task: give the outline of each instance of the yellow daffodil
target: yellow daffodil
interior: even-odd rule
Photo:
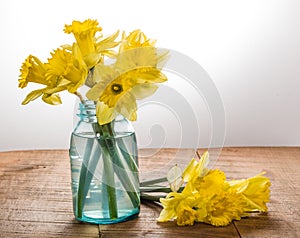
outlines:
[[[145,73],[145,69],[138,70],[129,72],[121,75],[114,79],[109,79],[107,85],[102,81],[95,85],[86,95],[90,100],[99,101],[103,104],[97,104],[97,115],[98,121],[100,125],[108,123],[112,121],[116,117],[118,113],[122,114],[125,117],[132,121],[136,120],[136,109],[137,111],[136,99],[142,99],[152,94],[157,90],[157,86],[152,83],[150,79],[151,74],[154,82],[162,82],[166,80],[166,77],[158,70],[154,68],[149,68],[147,73]],[[146,79],[142,79],[144,75],[147,75]],[[96,67],[95,69],[96,73],[97,71]]]
[[[19,87],[23,88],[30,82],[41,84],[47,86],[41,89],[35,90],[28,94],[22,104],[26,104],[31,101],[36,99],[41,96],[46,103],[54,105],[61,104],[60,96],[55,93],[65,90],[67,90],[71,93],[75,93],[79,87],[83,85],[88,74],[88,70],[81,56],[78,46],[74,43],[73,49],[71,53],[63,49],[57,49],[51,55],[53,56],[48,61],[48,63],[43,63],[36,57],[30,55],[25,61],[22,66],[19,82],[20,82]]]
[[[243,215],[244,217],[244,209],[245,203],[242,198],[240,194],[233,192],[221,191],[223,192],[218,193],[207,202],[206,207],[207,211],[207,215],[203,220],[203,222],[214,225],[215,226],[225,226],[229,224],[232,220],[240,220]]]
[[[36,57],[32,55],[29,55],[25,60],[20,70],[21,74],[19,80],[19,87],[22,88],[26,87],[30,81],[31,82],[45,85],[49,84],[48,83],[45,78],[45,76],[47,69],[47,65],[43,63]]]
[[[99,25],[98,21],[89,19],[82,22],[78,21],[73,21],[71,25],[65,25],[64,31],[69,34],[73,33],[74,36],[82,54],[85,62],[89,69],[93,68],[97,64],[102,62],[104,55],[112,57],[116,55],[116,52],[111,49],[117,46],[121,42],[115,41],[119,34],[119,31],[103,39],[101,34],[98,37],[96,33],[100,33],[102,29]],[[65,48],[71,48],[67,45],[64,45]]]
[[[270,180],[266,177],[262,175],[265,173],[261,173],[251,178],[241,180],[237,180],[231,181],[228,182],[232,189],[236,189],[237,193],[241,194],[247,205],[244,209],[248,212],[259,211],[263,212],[267,212],[268,208],[267,209],[266,203],[269,202],[270,192],[270,184],[271,186]]]
[[[126,36],[125,32],[123,32],[121,45],[120,46],[120,52],[122,52],[126,50],[139,48],[146,47],[154,47],[156,41],[151,39],[148,39],[146,35],[138,29],[133,31],[127,36]]]
[[[71,93],[75,93],[79,87],[84,84],[88,74],[88,68],[84,62],[78,47],[76,43],[73,46],[72,53],[71,53],[64,49],[57,49],[51,55],[53,56],[48,61],[49,68],[46,74],[48,81],[52,83],[52,88],[47,91],[50,92],[57,90],[62,90],[67,89]]]
[[[39,84],[47,86],[41,89],[35,90],[28,94],[22,103],[24,105],[42,96],[43,101],[49,104],[55,105],[60,104],[61,104],[61,101],[59,95],[53,93],[56,93],[54,92],[50,93],[46,91],[50,88],[51,84],[52,83],[47,80],[46,79],[46,73],[48,69],[48,65],[44,63],[43,63],[36,57],[31,55],[27,57],[20,70],[21,74],[19,80],[19,88],[23,88],[27,86],[29,82]]]
[[[139,31],[135,31],[126,36],[123,33],[123,39],[120,48],[120,52],[116,58],[114,64],[110,65],[105,65],[99,64],[95,66],[93,74],[93,82],[97,84],[90,90],[88,92],[86,96],[91,100],[98,101],[97,106],[97,116],[99,124],[102,125],[111,122],[119,113],[130,120],[134,121],[137,117],[136,111],[137,109],[136,101],[152,95],[157,89],[156,83],[160,83],[167,80],[166,76],[162,73],[158,66],[166,56],[166,52],[162,53],[158,53],[156,48],[153,47],[155,42],[147,39],[144,33]]]
[[[101,55],[97,54],[96,47],[96,33],[102,31],[102,29],[99,25],[99,23],[95,20],[94,20],[89,19],[82,22],[78,21],[73,21],[71,25],[65,25],[65,30],[64,28],[65,33],[69,33],[67,34],[73,33],[74,36],[86,63],[89,68],[91,68],[100,60],[101,56]]]
[[[127,36],[123,33],[122,41],[120,45],[119,52],[118,56],[116,60],[116,67],[124,72],[132,70],[137,68],[144,67],[153,67],[161,69],[165,63],[168,57],[168,51],[164,50],[158,50],[155,46],[155,41],[147,38],[145,34],[139,30],[135,30]]]
[[[126,53],[119,55],[116,59],[116,63],[111,65],[104,65],[100,64],[95,66],[93,74],[93,81],[97,83],[94,87],[90,89],[86,95],[88,99],[101,102],[97,104],[97,116],[99,124],[102,125],[111,122],[119,113],[130,120],[134,121],[137,117],[136,112],[137,108],[136,101],[152,95],[157,89],[156,83],[160,83],[167,80],[166,76],[157,68],[150,64],[145,60],[148,50],[153,50],[149,48],[144,49],[136,49],[135,52],[139,52],[141,56],[140,58],[128,58]]]

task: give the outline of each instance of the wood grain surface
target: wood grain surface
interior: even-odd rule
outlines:
[[[263,237],[300,237],[300,147],[266,147],[262,148],[250,147],[242,148],[224,148],[214,166],[223,170],[229,179],[238,179],[253,176],[262,171],[266,171],[272,183],[271,190],[271,201],[269,205],[269,212],[265,214],[254,214],[239,221],[235,221],[227,227],[221,227],[217,228],[210,225],[198,223],[190,227],[179,227],[173,222],[157,223],[156,220],[162,208],[152,203],[142,203],[139,219],[112,225],[92,225],[76,221],[72,213],[72,201],[70,181],[70,170],[68,152],[63,150],[23,151],[0,152],[0,237],[7,238],[22,237],[26,238],[49,237],[134,237],[246,237],[258,238]],[[141,172],[151,169],[151,166],[157,166],[154,161],[173,158],[176,150],[172,149],[164,149],[152,154],[152,160],[140,158]],[[199,154],[204,150],[199,150]]]

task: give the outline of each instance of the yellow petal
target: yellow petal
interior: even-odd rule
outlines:
[[[35,90],[28,94],[22,103],[22,105],[26,105],[27,104],[31,101],[35,100],[36,99],[42,95],[45,89],[37,89],[39,90]]]
[[[140,67],[142,68],[138,68],[135,70],[129,71],[128,73],[129,77],[136,79],[138,82],[139,83],[161,83],[167,81],[167,77],[158,69],[153,67]]]
[[[100,97],[105,89],[106,86],[104,82],[100,82],[98,83],[91,88],[86,94],[86,96],[89,100],[98,101]]]
[[[135,97],[130,93],[125,93],[124,95],[120,97],[119,101],[117,103],[116,107],[119,113],[121,114],[128,119],[132,121],[135,121],[137,118],[137,113],[136,115],[137,107]]]
[[[169,221],[175,217],[176,217],[176,214],[174,209],[170,210],[163,209],[160,214],[158,218],[157,219],[158,222],[165,222]]]
[[[140,100],[152,95],[153,94],[155,93],[158,88],[158,86],[153,84],[147,83],[142,83],[137,85],[132,88],[131,92],[136,98],[136,99]]]
[[[57,94],[47,95],[49,94],[44,94],[42,98],[43,101],[51,105],[57,105],[62,104],[62,102],[59,95]]]
[[[198,161],[194,158],[192,158],[187,166],[184,171],[182,175],[182,177],[185,183],[186,182],[187,182],[191,180],[195,175],[196,169],[196,165],[197,167]]]
[[[204,152],[199,161],[194,158],[191,160],[185,169],[182,175],[184,181],[187,182],[198,177],[200,177],[206,175],[208,171],[206,168],[209,162],[209,154],[207,150],[206,152]]]
[[[154,47],[142,47],[138,48],[134,48],[129,50],[123,51],[116,57],[116,62],[117,68],[122,69],[124,72],[139,68],[145,67],[149,67],[160,68],[167,57],[168,53],[164,51],[160,51]]]
[[[90,68],[91,68],[101,61],[102,57],[101,54],[97,53],[91,53],[85,56],[84,57],[84,61],[89,69]]]
[[[96,116],[99,124],[102,125],[109,123],[113,120],[114,120],[118,113],[115,109],[116,108],[110,108],[105,104],[102,102],[98,101],[96,107]]]
[[[97,42],[96,45],[97,52],[102,52],[108,49],[110,49],[116,47],[121,42],[115,42],[115,41],[119,34],[119,31],[116,31],[115,33]]]

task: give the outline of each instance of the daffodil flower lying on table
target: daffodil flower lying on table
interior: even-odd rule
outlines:
[[[227,181],[224,172],[217,169],[206,169],[209,159],[208,152],[205,152],[199,161],[192,159],[182,174],[179,174],[178,168],[174,168],[168,173],[173,175],[168,176],[171,187],[174,190],[166,195],[168,196],[159,199],[158,197],[148,195],[147,193],[151,192],[151,188],[145,189],[141,196],[145,199],[155,200],[160,202],[163,208],[158,219],[159,222],[166,222],[175,219],[179,226],[192,225],[196,222],[202,222],[217,226],[225,226],[234,220],[239,220],[243,217],[247,217],[251,212],[267,212],[268,209],[265,203],[269,202],[270,192],[269,188],[271,184],[269,179],[262,173],[250,178],[246,179]],[[155,192],[164,191],[164,189],[156,189]],[[185,186],[181,185],[185,182]],[[164,181],[162,180],[156,182]]]

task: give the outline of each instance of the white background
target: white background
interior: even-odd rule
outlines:
[[[77,0],[59,1],[8,0],[0,2],[0,43],[1,87],[0,100],[1,104],[0,143],[0,150],[68,148],[69,138],[73,125],[74,96],[62,93],[63,104],[55,107],[47,105],[38,100],[24,106],[20,105],[22,100],[34,87],[19,89],[17,81],[21,64],[30,53],[46,61],[50,51],[64,44],[73,42],[72,36],[63,33],[64,24],[70,24],[72,20],[97,19],[102,27],[104,34],[109,34],[118,29],[129,31],[139,28],[152,38],[157,39],[157,46],[176,50],[196,60],[210,75],[223,100],[226,113],[226,129],[225,146],[300,146],[300,0],[253,0],[245,1],[241,0],[179,1],[170,0],[158,1],[116,1],[112,0],[102,1]],[[209,137],[209,130],[205,133],[202,137]]]

